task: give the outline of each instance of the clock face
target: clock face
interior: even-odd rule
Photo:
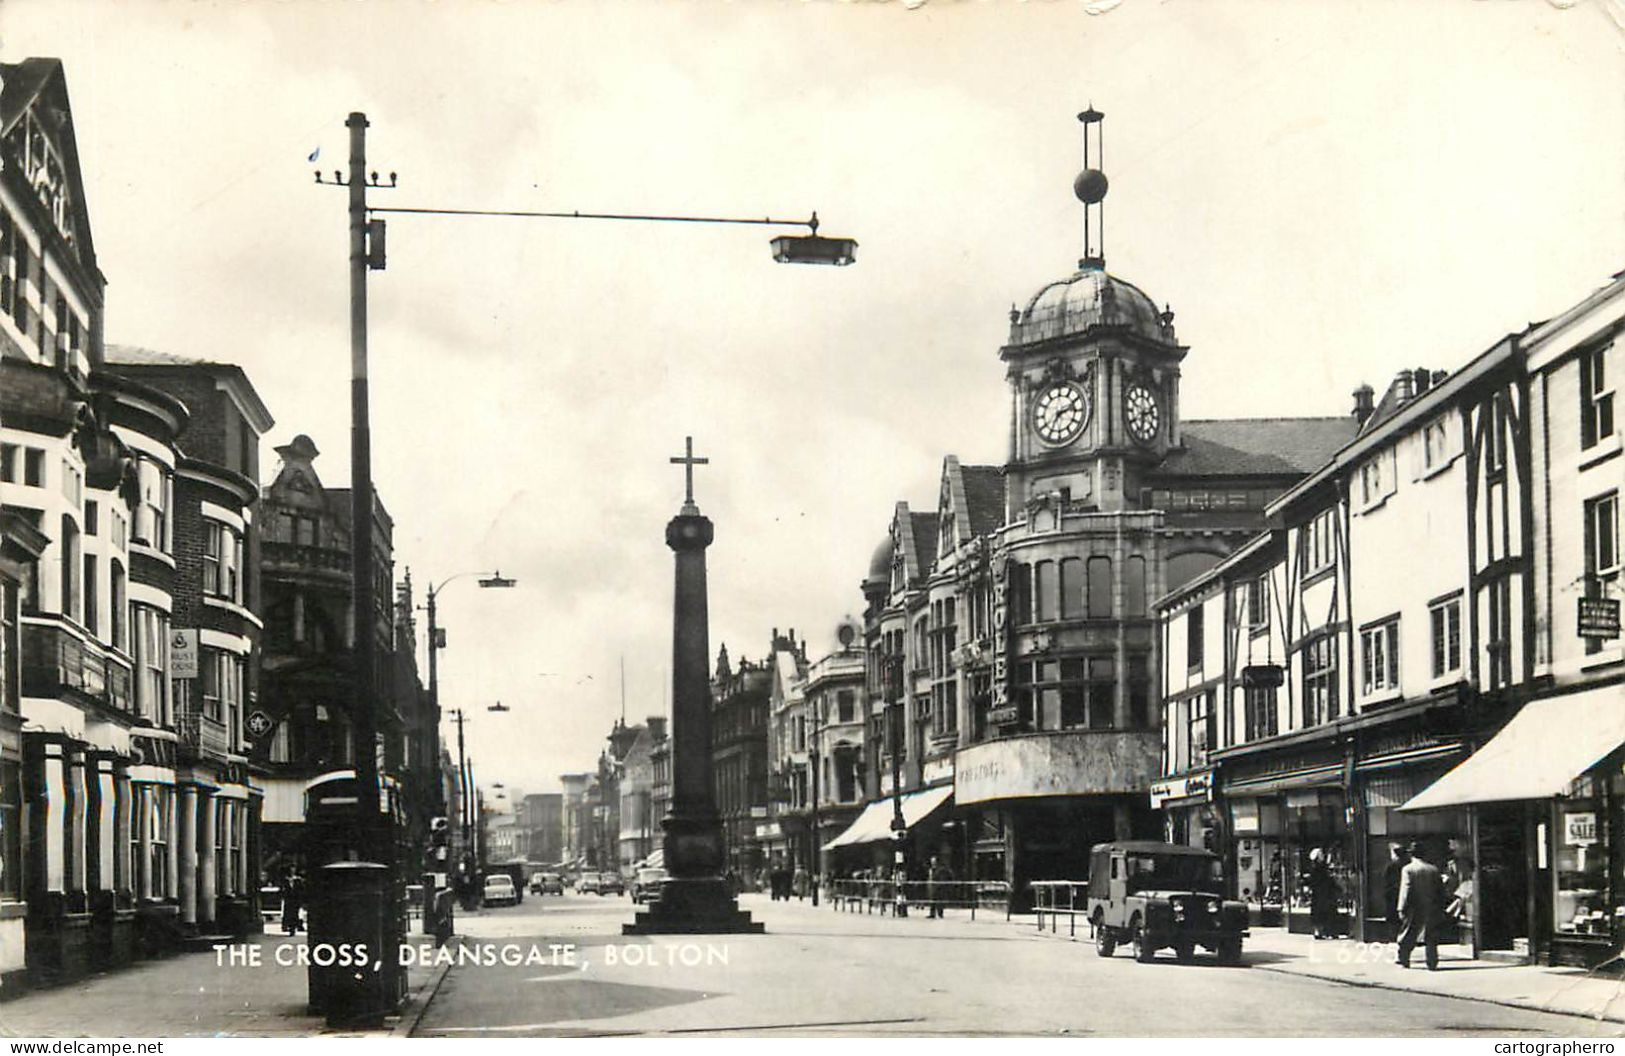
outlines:
[[[1053,445],[1062,445],[1070,442],[1078,436],[1087,422],[1089,415],[1089,404],[1087,396],[1079,386],[1071,382],[1061,382],[1050,386],[1040,395],[1034,406],[1033,418],[1035,431],[1044,442]]]
[[[1126,426],[1131,437],[1139,443],[1148,443],[1156,437],[1160,423],[1160,414],[1156,399],[1149,389],[1137,382],[1129,386],[1126,393],[1124,411]]]

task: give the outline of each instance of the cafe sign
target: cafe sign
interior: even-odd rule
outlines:
[[[1608,598],[1582,598],[1577,599],[1577,633],[1581,638],[1618,639],[1621,633],[1620,600]]]

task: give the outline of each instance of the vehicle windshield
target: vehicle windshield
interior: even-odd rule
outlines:
[[[1222,882],[1221,864],[1218,859],[1199,855],[1141,855],[1127,856],[1127,889],[1131,892],[1141,890],[1181,890],[1220,893]]]

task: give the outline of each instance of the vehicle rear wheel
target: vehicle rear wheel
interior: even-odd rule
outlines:
[[[1116,943],[1116,937],[1109,927],[1102,924],[1096,924],[1095,942],[1097,955],[1101,957],[1111,957],[1115,951]]]
[[[1151,945],[1145,934],[1143,927],[1136,925],[1133,931],[1131,942],[1134,959],[1140,963],[1149,963],[1154,959],[1155,947]]]
[[[1221,964],[1230,965],[1240,964],[1242,953],[1242,942],[1240,938],[1221,940],[1217,953],[1218,959]]]

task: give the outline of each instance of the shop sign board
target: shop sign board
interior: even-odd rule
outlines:
[[[1206,771],[1152,783],[1149,790],[1151,809],[1159,809],[1166,801],[1197,797],[1212,800],[1212,771]]]
[[[1566,813],[1565,818],[1565,844],[1573,846],[1588,846],[1598,843],[1596,815],[1593,811],[1581,813]]]
[[[1577,599],[1577,632],[1580,637],[1607,639],[1618,639],[1621,633],[1620,600],[1608,598],[1582,598]]]
[[[170,673],[172,678],[187,679],[199,678],[199,632],[196,628],[189,629],[181,628],[172,630],[170,648]]]
[[[1135,731],[1079,731],[998,739],[960,749],[955,760],[954,792],[957,803],[966,804],[1002,799],[1116,793],[1142,792],[1155,780],[1161,767],[1157,742]]]
[[[925,761],[922,773],[922,785],[932,785],[952,780],[954,773],[954,761],[952,755]]]

